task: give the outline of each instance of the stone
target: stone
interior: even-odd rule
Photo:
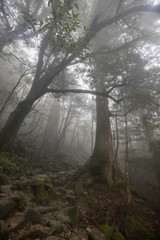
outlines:
[[[19,226],[24,222],[25,218],[24,214],[19,212],[18,212],[16,213],[15,214],[15,215],[7,220],[8,226],[9,226],[9,230],[13,229]]]
[[[26,235],[27,238],[32,239],[38,238],[43,239],[47,237],[48,236],[48,232],[41,226],[39,225],[35,227],[27,232]]]
[[[5,233],[3,232],[7,231],[7,226],[5,222],[6,221],[0,220],[0,234]]]
[[[27,222],[37,223],[41,223],[41,216],[38,210],[34,208],[28,208],[26,212],[26,217],[25,218]]]
[[[13,185],[2,185],[4,186],[0,186],[0,192],[5,193],[11,195],[13,194],[13,190],[12,192],[11,187]]]
[[[105,235],[96,228],[95,228],[91,229],[91,230],[88,236],[88,240],[109,240]]]
[[[8,240],[8,236],[9,234],[8,229],[6,223],[2,220],[0,220],[0,239],[7,240]]]
[[[64,231],[63,229],[63,225],[61,221],[50,220],[49,223],[49,225],[52,229],[52,233],[57,232],[55,233],[60,233]]]
[[[6,199],[1,199],[0,202],[0,219],[3,219],[9,216],[10,213],[13,212],[14,208],[15,210],[17,206],[16,200],[15,202],[12,198],[4,198]]]
[[[57,236],[51,235],[47,237],[46,240],[59,240],[59,238],[55,237]]]
[[[0,173],[0,186],[5,185],[7,185],[9,183],[9,179],[7,175]]]
[[[62,212],[58,212],[56,216],[55,216],[57,220],[59,220],[63,222],[69,222],[69,217],[64,215]]]
[[[10,194],[4,193],[0,193],[0,199],[5,198],[7,198],[9,195]]]

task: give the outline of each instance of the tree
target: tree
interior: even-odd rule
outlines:
[[[115,14],[109,18],[99,21],[99,15],[95,16],[90,26],[85,29],[85,33],[83,37],[77,39],[73,38],[73,33],[76,32],[79,22],[78,15],[72,11],[72,13],[68,11],[71,8],[68,9],[64,2],[58,1],[55,12],[55,6],[52,4],[49,5],[52,7],[52,18],[47,18],[46,22],[42,22],[43,28],[42,40],[39,49],[38,59],[35,76],[34,77],[32,86],[26,98],[21,102],[18,105],[14,112],[12,112],[6,124],[2,130],[0,135],[0,139],[1,149],[8,149],[12,146],[15,139],[18,131],[23,121],[30,111],[34,102],[38,99],[45,94],[49,92],[63,92],[61,93],[70,92],[83,92],[79,90],[71,91],[73,90],[65,90],[49,89],[50,84],[55,81],[57,76],[68,66],[72,63],[74,59],[80,56],[81,58],[86,52],[86,48],[90,42],[98,32],[107,27],[119,21],[125,17],[134,14],[141,12],[152,11],[150,12],[160,13],[160,5],[153,6],[151,5],[144,5],[127,8],[127,9]],[[93,94],[109,96],[109,92],[104,93],[99,93],[91,91],[87,91]]]

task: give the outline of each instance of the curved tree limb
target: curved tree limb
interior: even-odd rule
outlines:
[[[75,93],[79,94],[77,93],[82,94],[80,93],[86,94],[90,94],[98,96],[106,97],[111,99],[112,100],[117,103],[120,103],[123,99],[124,98],[118,99],[116,99],[108,94],[111,92],[108,91],[104,92],[96,91],[81,89],[53,89],[47,88],[46,92],[44,93],[60,93],[64,94],[69,93]]]

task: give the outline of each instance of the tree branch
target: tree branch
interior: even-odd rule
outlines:
[[[141,12],[154,12],[160,14],[160,4],[154,6],[150,5],[145,5],[133,7],[123,11],[120,13],[109,19],[106,19],[98,23],[96,24],[98,25],[93,26],[91,30],[95,31],[93,32],[95,33],[99,32],[102,29],[112,24],[117,22],[126,16],[132,14],[132,13]]]
[[[89,94],[99,96],[110,98],[112,100],[117,103],[119,103],[124,99],[120,98],[122,99],[116,99],[113,97],[109,95],[110,90],[105,92],[95,91],[90,90],[76,89],[55,89],[47,88],[48,89],[44,92],[46,93],[64,93],[62,94],[70,93]]]
[[[102,47],[93,53],[95,55],[104,54],[113,53],[118,51],[125,50],[133,46],[132,45],[132,44],[137,42],[142,39],[143,39],[144,36],[140,36],[142,37],[138,37],[134,39],[131,41],[125,43],[118,47],[112,48],[114,49],[109,49],[106,47]],[[106,50],[108,51],[105,51]]]

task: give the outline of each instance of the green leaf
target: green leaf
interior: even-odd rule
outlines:
[[[48,6],[49,8],[50,4],[52,4],[52,0],[49,0],[48,2]]]
[[[75,8],[77,8],[79,11],[79,8],[77,4],[76,3],[74,4]]]

